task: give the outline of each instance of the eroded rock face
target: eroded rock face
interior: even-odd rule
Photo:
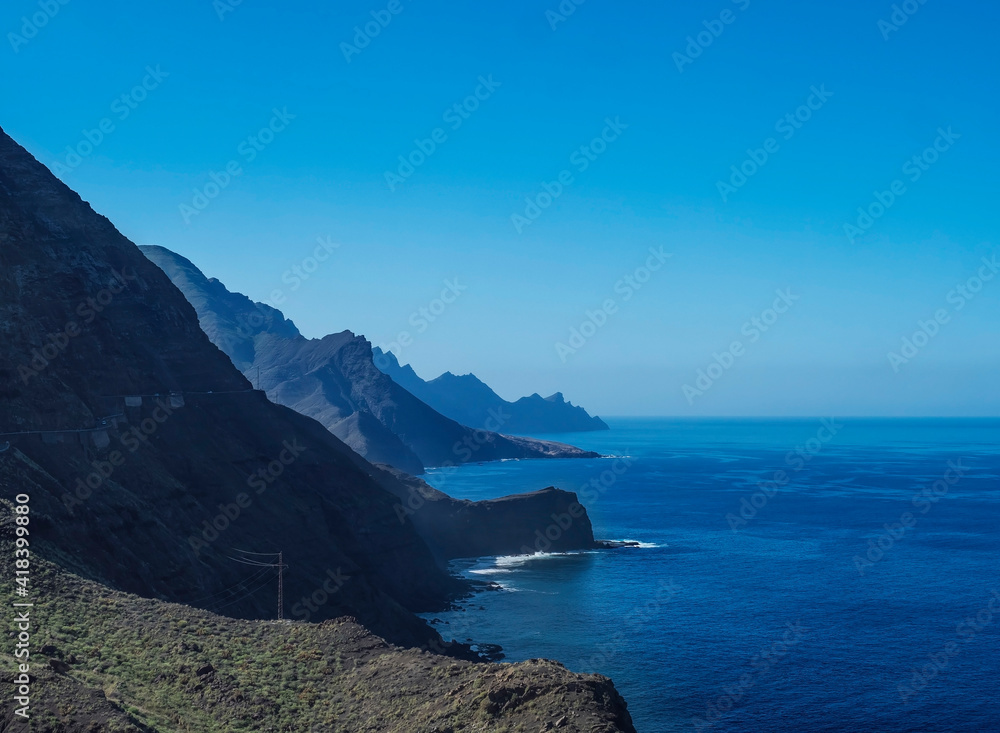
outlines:
[[[226,289],[218,280],[206,278],[190,261],[160,246],[143,246],[142,251],[170,277],[195,307],[205,332],[251,380],[257,381],[271,399],[316,419],[368,460],[388,464],[413,474],[422,473],[424,467],[513,458],[597,457],[592,453],[564,444],[499,434],[517,432],[508,425],[510,413],[483,411],[471,428],[441,414],[377,368],[371,343],[348,330],[318,339],[305,339],[281,312]]]
[[[0,134],[0,433],[52,431],[3,437],[12,446],[0,454],[0,488],[4,497],[30,492],[37,536],[51,556],[89,576],[129,591],[219,610],[235,616],[271,618],[276,614],[275,583],[256,568],[233,562],[234,549],[284,553],[286,600],[310,595],[338,568],[352,578],[313,615],[317,619],[352,614],[389,639],[422,644],[434,632],[408,611],[440,607],[456,589],[412,526],[397,521],[394,497],[370,477],[370,466],[316,421],[273,403],[257,392],[199,327],[195,311],[169,279],[120,233],[6,135]]]

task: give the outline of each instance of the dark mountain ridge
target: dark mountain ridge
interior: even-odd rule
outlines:
[[[441,570],[412,525],[398,522],[395,497],[371,478],[372,467],[314,421],[266,400],[206,337],[191,306],[163,274],[136,247],[8,137],[0,131],[0,376],[3,386],[0,432],[10,447],[0,454],[0,481],[5,495],[31,494],[38,541],[64,565],[126,591],[214,608],[243,617],[272,617],[276,611],[273,585],[260,589],[251,569],[232,560],[232,548],[262,552],[281,551],[295,571],[286,578],[289,599],[311,593],[332,569],[342,568],[352,579],[323,610],[321,618],[351,613],[388,638],[422,641],[427,639],[427,626],[406,611],[440,607],[456,590],[456,582]],[[217,538],[194,548],[214,523]]]
[[[235,616],[272,617],[275,611],[273,588],[233,558],[234,550],[285,553],[289,599],[311,593],[334,569],[352,577],[319,617],[351,614],[388,638],[425,642],[430,629],[406,611],[439,608],[465,586],[445,573],[412,522],[399,517],[400,498],[409,496],[396,479],[363,460],[316,421],[271,402],[251,385],[201,330],[196,313],[170,280],[118,231],[0,131],[0,399],[0,487],[8,494],[31,492],[40,541],[61,564],[126,591],[219,609]],[[323,364],[333,355],[358,350],[371,364],[368,343],[346,332],[317,342],[308,355]],[[295,329],[275,311],[263,311],[269,329],[281,337]],[[376,383],[423,405],[370,366]],[[550,517],[524,512],[525,525],[545,527]],[[560,492],[561,512],[577,497]],[[515,438],[505,444],[521,450]],[[449,553],[462,552],[453,542]]]
[[[442,690],[433,682],[458,668],[425,651],[402,655],[350,621],[339,623],[340,637],[321,624],[247,625],[190,608],[215,609],[239,619],[274,618],[276,609],[274,569],[240,563],[249,553],[283,553],[286,609],[312,598],[311,622],[349,616],[393,643],[443,650],[457,657],[476,657],[464,644],[447,643],[412,611],[440,609],[469,586],[447,575],[410,518],[400,519],[400,497],[410,495],[400,479],[366,462],[313,419],[266,400],[203,333],[194,310],[168,278],[111,225],[0,130],[0,502],[5,508],[0,523],[4,543],[12,542],[10,513],[15,497],[29,496],[31,554],[43,616],[41,658],[32,665],[47,730],[176,730],[191,723],[160,690],[196,700],[195,726],[231,731],[234,717],[289,729],[284,707],[314,700],[319,690],[328,705],[354,692],[366,676],[408,665],[408,672],[384,685],[368,686],[352,703],[358,721],[375,714],[374,731],[411,731],[413,716],[438,715],[427,706]],[[530,684],[518,680],[538,672],[548,675],[545,718],[558,715],[575,730],[632,731],[623,702],[606,679],[596,677],[570,711],[563,704],[583,679],[549,666],[462,667],[468,684],[492,674],[489,697],[472,696],[441,708],[441,725],[476,720],[514,721],[528,711],[510,705]],[[297,664],[312,664],[309,680],[276,687],[260,680],[261,665],[277,669],[303,641]],[[221,632],[232,641],[217,648],[206,642]],[[212,646],[220,673],[203,656]],[[529,528],[547,518],[521,517]],[[242,647],[239,663],[230,657],[235,644]],[[7,659],[2,674],[14,675]]]
[[[229,355],[235,365],[275,401],[318,420],[342,440],[372,462],[385,463],[410,473],[422,473],[424,465],[436,466],[514,458],[597,457],[592,453],[559,443],[509,436],[507,424],[500,419],[473,429],[440,414],[376,367],[371,343],[347,330],[317,339],[306,339],[280,311],[228,290],[217,280],[208,278],[189,260],[160,246],[144,246],[139,249],[166,273],[195,307],[206,334]]]
[[[459,375],[447,372],[429,381],[420,378],[410,365],[401,365],[394,354],[376,348],[374,352],[375,364],[395,381],[417,397],[441,413],[465,425],[481,428],[491,420],[502,419],[505,431],[518,434],[559,433],[607,430],[609,426],[596,416],[590,416],[585,409],[567,402],[561,391],[544,398],[536,393],[513,402],[506,401],[473,374]]]

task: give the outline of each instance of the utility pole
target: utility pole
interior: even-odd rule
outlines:
[[[236,549],[235,552],[241,553],[243,557],[237,557],[229,556],[229,559],[244,564],[264,568],[278,568],[278,600],[277,617],[279,621],[283,620],[283,572],[288,566],[283,563],[283,552],[273,553],[262,553],[240,550]],[[269,558],[270,562],[265,561],[257,558]],[[253,558],[246,557],[246,555],[250,555],[257,556]],[[277,562],[274,562],[274,555],[277,555]]]
[[[283,561],[283,553],[279,551],[278,556],[278,619],[279,621],[283,620],[283,572],[284,566]]]

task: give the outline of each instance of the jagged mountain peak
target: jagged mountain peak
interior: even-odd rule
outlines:
[[[505,416],[501,430],[508,433],[523,434],[589,431],[609,429],[599,417],[592,417],[583,409],[565,400],[562,391],[545,398],[536,392],[513,402],[506,401],[474,374],[456,375],[449,371],[429,381],[422,380],[409,365],[401,365],[395,355],[390,352],[376,351],[376,365],[413,394],[443,414],[464,424],[480,428],[495,422],[499,413]]]
[[[272,400],[315,418],[359,453],[373,461],[384,462],[412,473],[421,473],[425,465],[443,465],[510,458],[592,455],[567,445],[524,439],[514,440],[498,431],[509,432],[503,424],[477,432],[435,410],[386,374],[375,363],[388,360],[366,337],[347,330],[308,340],[295,331],[281,329],[283,316],[277,310],[267,329],[241,330],[240,322],[249,307],[261,308],[239,293],[230,293],[221,283],[214,290],[206,286],[208,279],[199,271],[197,277],[190,275],[182,262],[158,249],[148,252],[192,302],[207,333],[246,375],[256,381]],[[469,375],[483,390],[492,391]]]

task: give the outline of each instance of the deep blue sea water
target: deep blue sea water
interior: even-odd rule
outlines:
[[[431,469],[428,482],[459,498],[482,499],[554,485],[576,491],[602,477],[586,503],[597,538],[638,540],[643,548],[461,562],[457,571],[503,584],[504,590],[476,594],[461,610],[437,615],[443,636],[502,644],[508,661],[552,657],[574,670],[609,675],[626,698],[639,733],[675,731],[1000,731],[1000,420],[901,419],[773,420],[616,419],[611,431],[549,437],[626,459],[515,461],[464,466],[452,473]]]

